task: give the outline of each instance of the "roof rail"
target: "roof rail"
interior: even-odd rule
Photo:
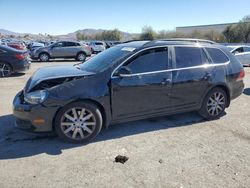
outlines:
[[[135,42],[140,41],[150,42],[150,40],[140,40],[134,39],[136,40],[130,40],[122,42],[123,43]]]
[[[186,38],[172,38],[168,39],[159,39],[155,41],[178,41],[189,42],[202,43],[217,44],[216,42],[210,40],[200,39]]]

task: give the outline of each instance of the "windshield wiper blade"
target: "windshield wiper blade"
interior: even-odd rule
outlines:
[[[80,64],[74,64],[73,66],[78,69],[81,69],[79,65]]]

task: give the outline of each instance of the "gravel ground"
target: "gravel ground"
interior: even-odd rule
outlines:
[[[232,102],[225,115],[221,119],[207,122],[195,113],[188,113],[121,124],[112,126],[107,130],[103,130],[99,136],[92,142],[86,145],[74,145],[62,142],[53,135],[35,135],[24,133],[14,128],[14,119],[12,115],[12,101],[16,93],[23,88],[26,81],[36,69],[43,66],[63,64],[74,64],[74,62],[59,61],[48,63],[33,63],[31,69],[25,74],[16,74],[12,77],[0,79],[0,178],[0,187],[32,187],[132,187],[249,187],[250,183],[250,99],[250,68],[245,68],[246,74],[245,82],[246,88],[243,94]],[[129,158],[124,164],[114,162],[117,155],[124,155]]]

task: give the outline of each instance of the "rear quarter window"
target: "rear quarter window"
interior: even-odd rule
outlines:
[[[228,57],[219,49],[215,48],[206,48],[207,51],[212,59],[212,61],[216,64],[220,64],[225,63],[229,61]]]

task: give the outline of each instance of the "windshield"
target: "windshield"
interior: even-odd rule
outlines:
[[[95,56],[87,61],[80,65],[79,64],[80,69],[85,70],[83,71],[93,72],[98,73],[96,72],[101,72],[105,70],[113,65],[119,60],[123,58],[134,51],[135,49],[136,48],[121,47],[117,46],[108,49]]]
[[[237,47],[232,46],[228,46],[226,47],[230,50],[228,51],[231,51]]]

